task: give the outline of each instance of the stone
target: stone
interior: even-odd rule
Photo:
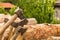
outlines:
[[[28,21],[28,25],[33,25],[37,24],[37,20],[34,18],[29,18],[27,19]]]

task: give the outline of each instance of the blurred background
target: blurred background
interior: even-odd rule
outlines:
[[[23,9],[23,11],[26,18],[36,18],[36,20],[38,21],[38,23],[52,23],[52,24],[60,24],[60,0],[0,0],[0,13],[5,13],[5,14],[8,14],[8,13],[10,14],[13,15],[15,9],[16,9],[16,7],[19,7]],[[7,5],[7,6],[6,5]],[[5,7],[6,6],[6,7]]]

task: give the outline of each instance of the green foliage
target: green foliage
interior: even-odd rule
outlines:
[[[21,7],[24,11],[25,16],[29,18],[33,17],[37,19],[38,23],[45,23],[43,22],[47,23],[51,23],[53,20],[54,10],[54,6],[53,8],[55,1],[56,0],[20,0],[20,4],[18,1],[18,4],[15,4]]]
[[[55,24],[60,24],[60,19],[56,17],[54,17],[52,22],[50,23]]]
[[[9,1],[5,0],[3,1],[8,2],[10,2],[18,6],[23,9],[24,13],[24,15],[28,18],[32,18],[30,17],[37,18],[35,19],[39,22],[37,23],[51,23],[53,20],[54,10],[54,6],[53,8],[55,1],[56,0],[14,0],[16,1],[12,0],[7,0]],[[13,3],[13,1],[14,1],[14,2]]]
[[[0,14],[5,12],[4,8],[0,8]]]
[[[16,8],[12,8],[9,10],[9,14],[12,15],[13,15]]]
[[[7,14],[10,13],[8,14],[13,15],[16,8],[12,8],[8,11],[7,12],[4,8],[0,8],[0,14],[5,13],[3,14]]]

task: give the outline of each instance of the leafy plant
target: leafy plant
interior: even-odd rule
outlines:
[[[17,7],[13,8],[12,7],[9,11],[9,14],[12,15],[13,15],[16,8]]]
[[[53,7],[55,3],[55,0],[16,0],[18,1],[15,0],[13,3],[13,0],[7,0],[9,1],[5,0],[5,2],[10,2],[18,6],[23,9],[24,13],[24,15],[28,18],[32,18],[33,17],[34,19],[35,17],[39,24],[40,23],[51,23],[53,20],[54,11],[54,7]],[[11,11],[11,13],[12,13],[12,12]]]
[[[27,18],[32,18],[30,17],[37,18],[35,19],[39,22],[37,23],[45,23],[43,22],[47,23],[51,23],[53,20],[54,10],[54,6],[55,0],[20,0],[20,3],[18,3],[18,7],[19,5],[24,11],[24,13]]]
[[[4,8],[0,8],[0,14],[5,12]]]

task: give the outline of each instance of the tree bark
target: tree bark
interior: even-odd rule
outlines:
[[[40,24],[38,25],[30,25],[30,29],[28,26],[28,29],[23,36],[23,40],[39,40],[48,38],[49,36],[53,36],[60,35],[60,26],[52,25],[46,25],[42,24],[44,25]]]

